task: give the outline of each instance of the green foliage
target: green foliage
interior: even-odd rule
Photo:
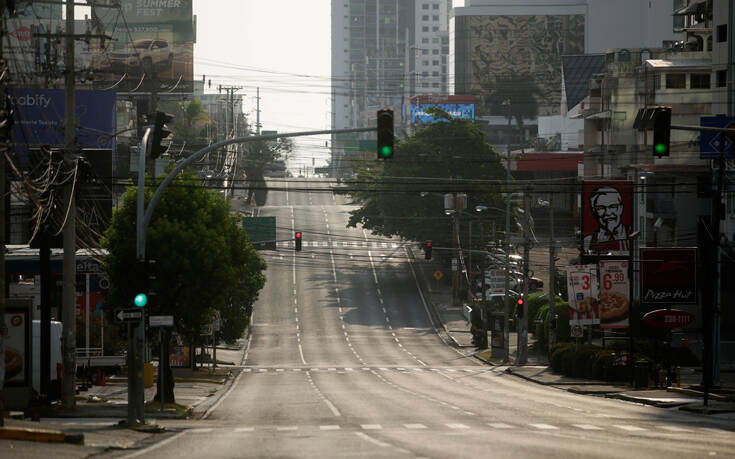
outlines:
[[[209,116],[205,111],[201,101],[194,99],[187,103],[181,103],[176,106],[176,111],[173,113],[174,117],[172,131],[177,142],[192,144],[202,143],[204,139],[203,133],[204,127],[210,120]]]
[[[451,239],[450,220],[444,213],[443,193],[462,191],[468,194],[468,210],[480,203],[489,207],[503,207],[503,201],[495,181],[505,179],[505,170],[497,153],[485,142],[484,135],[479,127],[466,120],[453,119],[446,122],[439,122],[419,127],[416,133],[396,145],[394,156],[390,161],[369,161],[365,168],[359,171],[356,178],[345,181],[347,189],[360,208],[351,212],[348,226],[355,227],[359,225],[377,235],[396,236],[415,241],[432,240],[438,246],[450,244]],[[483,214],[482,230],[488,236],[491,232],[493,218],[497,220],[497,227],[503,227],[504,219],[501,213],[488,211]],[[467,241],[468,223],[460,220],[460,237]],[[481,233],[480,224],[475,223],[472,234],[476,237]]]
[[[248,182],[248,195],[247,199],[255,198],[259,206],[265,203],[267,193],[267,189],[264,177],[266,170],[274,161],[287,160],[293,150],[293,143],[289,137],[281,139],[269,141],[254,141],[243,145],[246,150],[246,155],[238,155],[238,169],[244,171],[246,177]]]
[[[172,314],[175,318],[176,331],[189,343],[198,344],[200,340],[199,332],[202,325],[211,322],[214,311],[219,310],[223,317],[222,335],[231,340],[242,335],[252,305],[265,282],[264,271],[265,263],[251,245],[245,232],[230,213],[229,204],[220,194],[201,187],[193,174],[185,173],[177,177],[165,191],[154,212],[148,230],[146,245],[147,259],[156,261],[153,267],[157,279],[152,287],[157,294],[151,298],[146,308],[150,314]],[[111,283],[106,302],[116,308],[130,306],[134,294],[132,269],[135,265],[137,187],[130,186],[123,197],[121,205],[114,213],[111,224],[102,240],[102,246],[110,252],[104,259],[104,269]],[[149,202],[154,190],[163,178],[159,178],[154,186],[145,189],[145,202]]]

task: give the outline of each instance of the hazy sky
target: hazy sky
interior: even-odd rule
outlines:
[[[216,92],[217,86],[245,86],[239,93],[244,95],[244,110],[253,124],[256,117],[256,87],[260,87],[260,120],[263,130],[275,130],[282,132],[329,129],[331,123],[330,78],[330,31],[330,0],[194,0],[193,11],[197,18],[197,41],[194,48],[195,57],[194,70],[196,79],[201,79],[204,74],[212,83],[212,89],[205,92]],[[295,140],[299,150],[289,166],[312,165],[312,157],[316,166],[324,165],[329,155],[324,146],[328,135]]]

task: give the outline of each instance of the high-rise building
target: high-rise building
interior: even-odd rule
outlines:
[[[407,122],[411,96],[418,94],[446,94],[448,89],[448,18],[452,0],[332,0],[332,127],[336,129],[374,126],[378,108],[390,108],[394,110],[396,124]],[[336,135],[332,142],[332,174],[338,176],[350,175],[356,162],[365,157],[360,152],[370,153],[357,135]],[[365,134],[366,139],[375,137]]]

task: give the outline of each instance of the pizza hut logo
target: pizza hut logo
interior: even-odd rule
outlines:
[[[31,32],[29,27],[25,26],[23,26],[10,33],[10,35],[17,39],[21,41],[30,41],[31,37]]]

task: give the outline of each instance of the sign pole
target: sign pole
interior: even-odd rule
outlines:
[[[163,412],[165,403],[165,394],[164,365],[164,357],[163,334],[163,328],[159,328],[159,343],[160,351],[159,368],[160,392],[160,411]]]

